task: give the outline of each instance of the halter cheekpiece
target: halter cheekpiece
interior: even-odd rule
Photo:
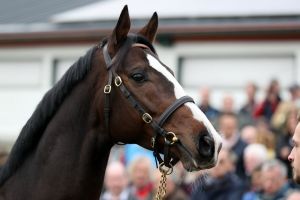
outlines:
[[[110,105],[110,96],[113,85],[112,86],[113,81],[116,87],[120,89],[120,90],[124,96],[129,102],[139,113],[143,121],[148,124],[151,125],[154,130],[154,134],[151,140],[151,145],[153,149],[153,153],[156,160],[159,164],[157,164],[160,168],[164,166],[171,168],[179,160],[172,158],[169,154],[169,150],[170,146],[174,145],[180,142],[175,133],[166,130],[162,127],[168,118],[180,107],[184,104],[188,102],[195,102],[192,98],[188,96],[184,96],[174,101],[161,115],[156,122],[152,117],[141,105],[131,94],[130,92],[123,83],[121,78],[112,68],[114,61],[115,57],[117,57],[118,51],[112,59],[108,52],[108,44],[107,42],[103,48],[103,54],[107,69],[108,73],[108,81],[104,88],[105,99],[104,100],[104,113],[105,127],[107,131],[109,131]],[[123,45],[124,46],[132,46],[149,49],[155,54],[155,50],[147,45],[141,43],[135,42],[140,38],[145,40],[142,36],[138,35],[129,35]],[[157,145],[157,141],[159,136],[164,137],[164,159],[161,158]]]

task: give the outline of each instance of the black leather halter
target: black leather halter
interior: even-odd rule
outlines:
[[[112,82],[114,79],[114,85],[121,91],[124,96],[134,108],[138,111],[141,116],[143,121],[153,127],[155,133],[151,140],[151,145],[153,149],[154,156],[159,165],[164,165],[168,167],[172,167],[178,160],[170,157],[169,152],[169,147],[175,144],[180,142],[175,133],[166,130],[162,127],[166,121],[179,107],[188,102],[195,102],[192,98],[188,96],[184,96],[176,100],[163,112],[157,121],[153,120],[152,116],[146,111],[136,99],[132,96],[130,92],[123,83],[121,77],[111,68],[114,63],[114,58],[111,58],[107,50],[108,44],[103,47],[103,53],[108,72],[108,82],[104,89],[105,96],[104,109],[104,115],[106,130],[109,131],[109,117],[111,108],[110,107],[109,100],[112,86]],[[164,139],[164,161],[161,157],[157,145],[158,136],[162,136]],[[135,45],[150,49],[147,45],[136,43],[134,39],[133,41],[132,36],[127,38],[126,43],[131,46]],[[140,36],[133,36],[136,37],[142,37]]]

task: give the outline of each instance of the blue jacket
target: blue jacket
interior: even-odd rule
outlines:
[[[289,184],[287,183],[276,193],[272,195],[267,195],[262,192],[249,192],[245,193],[242,199],[243,200],[282,200],[286,199],[286,196],[288,192],[291,188]]]

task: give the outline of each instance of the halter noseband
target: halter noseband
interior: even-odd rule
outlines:
[[[103,48],[103,54],[106,65],[108,72],[108,82],[104,89],[105,96],[104,105],[104,117],[106,130],[109,131],[109,126],[110,106],[109,99],[111,91],[113,78],[114,80],[114,85],[121,91],[124,96],[134,108],[138,111],[142,118],[145,123],[149,124],[153,127],[155,134],[151,140],[151,145],[153,149],[153,153],[155,158],[158,163],[159,161],[159,167],[164,165],[171,168],[178,160],[170,157],[169,152],[169,147],[175,144],[180,142],[175,133],[167,131],[162,127],[168,118],[180,107],[184,104],[188,102],[195,102],[192,98],[188,96],[184,96],[176,100],[162,113],[157,122],[151,116],[131,94],[129,90],[124,85],[121,78],[112,68],[113,63],[115,58],[118,53],[116,53],[115,57],[111,58],[108,52],[108,43]],[[148,46],[143,44],[139,43],[133,41],[132,37],[142,37],[135,35],[134,36],[130,36],[126,39],[125,43],[129,43],[129,45],[137,47],[150,49],[153,52]],[[158,136],[162,136],[164,139],[164,161],[160,155],[157,146],[157,140]]]

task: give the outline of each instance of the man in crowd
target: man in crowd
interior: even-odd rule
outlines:
[[[261,144],[255,143],[254,143],[247,146],[244,151],[244,161],[245,171],[248,176],[252,176],[251,175],[254,169],[263,164],[268,158],[267,150],[265,146]]]
[[[213,124],[217,119],[219,115],[219,111],[211,105],[210,98],[210,89],[207,87],[202,87],[200,91],[200,102],[199,107],[202,111],[208,118],[210,120],[211,120]]]
[[[243,179],[246,177],[244,166],[244,150],[247,145],[240,137],[240,135],[238,125],[238,120],[236,114],[232,113],[224,113],[220,116],[219,121],[219,128],[220,132],[222,135],[223,139],[222,143],[224,148],[228,148],[230,150],[235,154],[237,158],[236,165],[236,172],[239,177]]]
[[[291,187],[287,180],[287,171],[286,166],[280,161],[275,159],[273,160],[269,160],[263,163],[261,171],[262,179],[262,190],[257,192],[256,193],[256,197],[252,199],[267,200],[279,200],[286,199],[286,197],[291,189]]]
[[[300,184],[300,125],[299,120],[298,118],[298,123],[295,130],[292,140],[293,144],[293,147],[291,152],[289,156],[288,155],[288,159],[291,163],[293,171],[293,178],[296,183]]]
[[[191,200],[236,200],[241,199],[242,195],[245,190],[245,186],[239,177],[234,173],[235,169],[235,165],[236,157],[229,149],[223,148],[222,149],[219,154],[218,162],[216,166],[208,171],[208,176],[204,178],[200,175],[198,179],[201,185],[193,191],[191,196]]]
[[[109,163],[106,170],[104,183],[105,185],[105,190],[101,197],[100,196],[100,200],[135,200],[135,199],[132,195],[130,198],[130,194],[128,186],[128,180],[126,171],[125,167],[122,163],[115,161],[116,162]]]

